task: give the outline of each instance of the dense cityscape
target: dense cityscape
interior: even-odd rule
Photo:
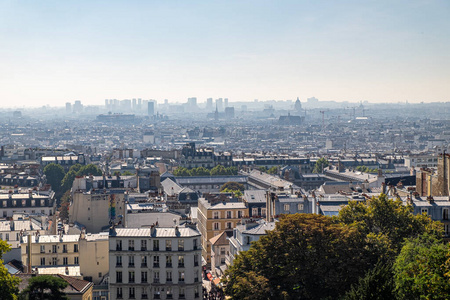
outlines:
[[[276,299],[284,293],[290,299],[322,299],[334,294],[347,299],[358,299],[365,287],[357,282],[388,274],[371,274],[391,264],[400,269],[394,257],[402,254],[403,239],[421,238],[423,243],[430,243],[421,232],[447,239],[450,235],[449,209],[450,163],[448,154],[450,134],[449,103],[383,104],[324,101],[314,98],[277,101],[229,102],[225,97],[198,102],[193,96],[183,103],[135,99],[106,99],[103,106],[84,106],[81,101],[68,102],[64,107],[51,107],[2,109],[0,128],[1,238],[12,247],[2,256],[9,273],[27,283],[35,275],[53,275],[66,282],[64,292],[72,299],[225,299]],[[247,263],[268,255],[277,242],[292,243],[283,231],[285,226],[298,226],[307,232],[293,237],[318,248],[327,239],[343,244],[341,250],[327,248],[324,243],[317,250],[339,259],[339,269],[327,274],[312,270],[326,267],[328,260],[311,264],[311,260],[320,259],[294,243],[283,249],[291,260],[282,272],[293,272],[304,286],[292,291],[281,272],[276,279],[262,275],[270,265],[260,267],[257,275],[251,275],[258,262]],[[366,228],[358,234],[368,234],[354,250],[345,249],[350,243],[341,235],[352,227],[353,210],[358,207],[378,211],[389,222],[369,214],[378,229]],[[374,247],[373,233],[388,240],[381,247],[390,247],[390,251],[380,249],[367,252],[367,247]],[[333,283],[328,280],[362,263],[367,266]],[[365,256],[363,261],[345,259],[349,250]],[[316,224],[328,224],[329,233],[317,233]],[[300,271],[289,270],[289,264],[304,266]],[[392,296],[393,290],[380,290],[376,293]],[[261,239],[259,247],[251,248],[263,235],[270,238]],[[320,279],[327,288],[322,290],[315,281]],[[304,254],[304,258],[295,258],[296,249]],[[416,226],[413,232],[400,226]],[[300,279],[310,273],[315,279]],[[242,269],[250,273],[241,276]]]

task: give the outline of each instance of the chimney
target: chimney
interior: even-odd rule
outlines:
[[[428,175],[427,180],[427,187],[428,187],[427,191],[427,195],[428,197],[432,197],[432,175],[430,175],[432,174]]]
[[[31,240],[32,236],[30,235],[28,235],[27,238],[27,273],[30,274],[31,274],[32,270],[32,250],[31,246],[32,246]]]
[[[152,225],[151,226],[151,233],[150,231],[151,236],[155,236],[156,234],[156,225],[154,224]]]
[[[382,193],[385,194],[386,194],[386,186],[385,182],[382,182]]]
[[[32,196],[32,191],[30,188],[28,191],[29,199],[30,199],[34,198]]]

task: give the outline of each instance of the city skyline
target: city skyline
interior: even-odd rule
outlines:
[[[302,102],[313,96],[321,101],[418,102],[448,102],[450,75],[450,21],[447,17],[450,10],[450,4],[445,1],[374,1],[361,3],[357,1],[318,2],[294,1],[273,2],[269,1],[187,2],[87,2],[25,2],[5,1],[0,4],[0,100],[3,107],[35,107],[44,105],[59,106],[79,99],[86,105],[102,105],[105,99],[127,99],[138,98],[183,103],[190,97],[197,97],[199,104],[209,98],[228,98],[230,102],[261,100],[295,100],[298,96]]]

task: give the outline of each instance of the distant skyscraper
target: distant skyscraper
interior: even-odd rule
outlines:
[[[224,101],[224,106],[225,108],[228,107],[228,98],[225,98]]]
[[[138,98],[138,106],[137,108],[140,112],[142,109],[142,99],[140,98]]]
[[[234,107],[226,107],[225,110],[225,115],[226,119],[233,119],[234,117]]]
[[[72,106],[70,102],[67,102],[65,106],[66,106],[66,113],[72,113]]]
[[[132,109],[134,112],[137,108],[137,100],[138,99],[134,98],[132,100]]]
[[[187,101],[188,109],[192,111],[197,109],[197,98],[195,97],[190,97],[192,98],[188,98],[188,103]]]
[[[148,115],[150,116],[154,116],[155,111],[154,107],[154,103],[153,101],[149,101],[148,104]]]
[[[216,109],[219,111],[223,111],[223,99],[221,98],[217,99],[216,100]]]
[[[81,113],[83,110],[83,106],[80,100],[76,100],[73,106],[73,112],[76,113]]]
[[[209,111],[212,110],[213,106],[213,99],[211,98],[207,98],[206,109],[207,110]]]

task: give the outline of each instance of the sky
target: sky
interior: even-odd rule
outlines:
[[[105,99],[124,99],[139,98],[182,103],[189,97],[197,97],[199,103],[209,98],[228,98],[230,102],[236,101],[305,99],[314,96],[320,100],[386,102],[422,102],[450,101],[450,0],[368,0],[362,1],[244,0],[202,1],[190,0],[132,1],[0,0],[0,107],[62,106],[66,102],[81,100],[83,104],[103,104]]]

